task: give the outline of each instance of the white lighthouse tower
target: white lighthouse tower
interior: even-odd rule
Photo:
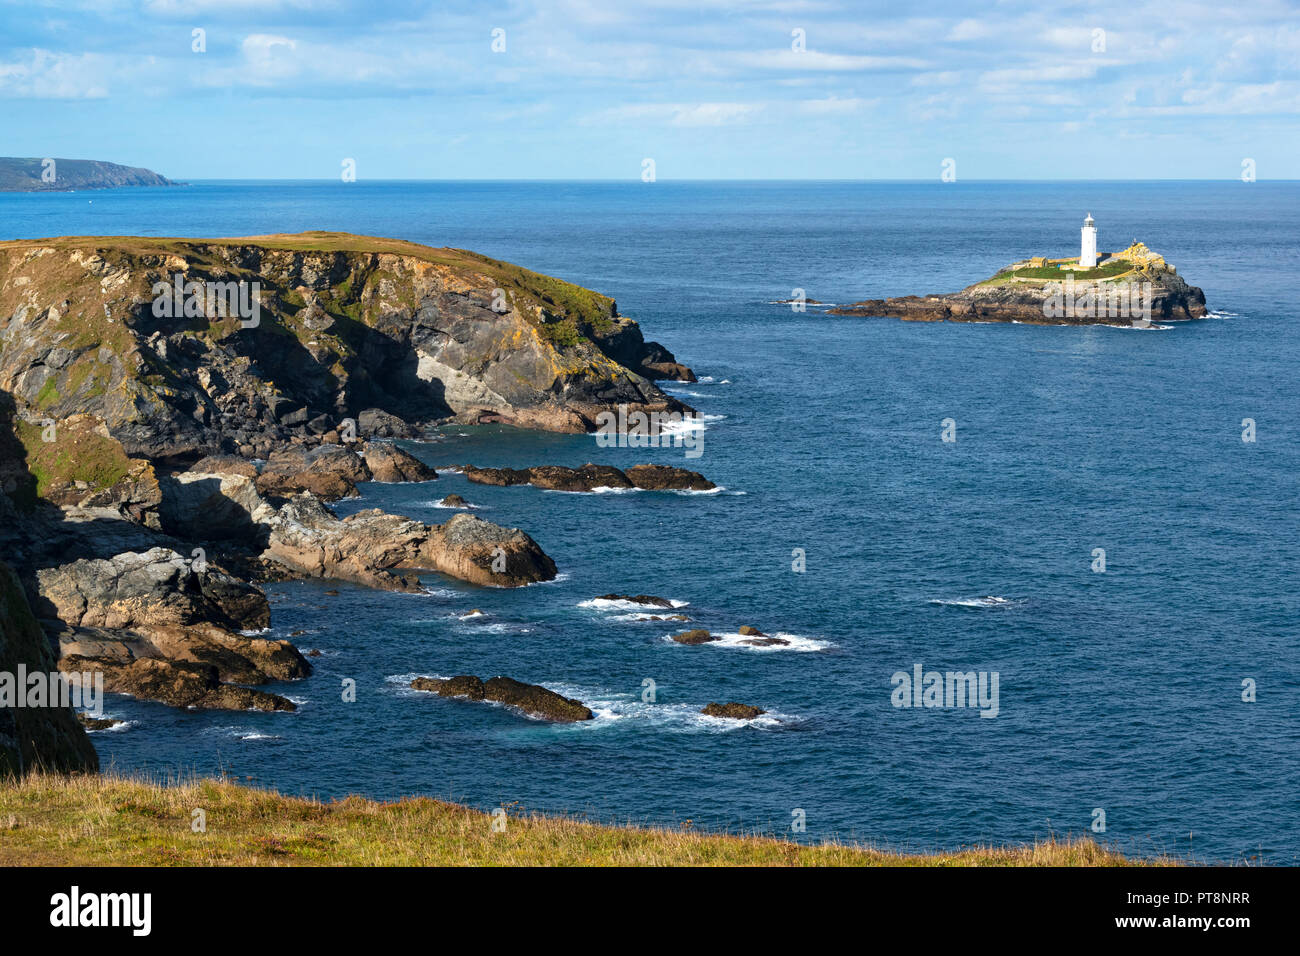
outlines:
[[[1079,263],[1082,268],[1094,268],[1097,263],[1097,233],[1093,219],[1089,212],[1082,227],[1081,251]]]

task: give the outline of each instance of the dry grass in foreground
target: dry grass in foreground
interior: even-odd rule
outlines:
[[[0,865],[375,865],[844,866],[1114,866],[1134,863],[1086,838],[1046,841],[1028,847],[968,849],[950,853],[908,855],[842,845],[803,846],[774,839],[604,826],[555,817],[525,816],[510,818],[504,832],[494,832],[490,814],[422,797],[386,803],[354,797],[328,803],[291,797],[216,780],[196,779],[164,786],[144,780],[109,776],[33,775],[20,782],[0,782]],[[194,810],[205,812],[206,832],[191,831]]]

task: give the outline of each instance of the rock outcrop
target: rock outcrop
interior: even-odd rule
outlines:
[[[992,277],[954,293],[867,300],[828,310],[827,314],[851,316],[889,316],[911,321],[1017,322],[1026,324],[1079,325],[1091,324],[1130,325],[1166,319],[1192,319],[1207,315],[1204,291],[1187,283],[1172,267],[1164,265],[1142,268],[1113,257],[1095,269],[1070,272],[1025,261],[1011,264]]]
[[[335,439],[352,425],[358,438],[402,437],[453,417],[464,422],[500,421],[549,431],[594,431],[599,415],[622,406],[647,412],[691,411],[653,385],[653,377],[685,375],[662,346],[644,341],[637,323],[619,315],[612,299],[562,281],[462,250],[435,249],[401,241],[333,233],[226,240],[85,237],[0,243],[0,389],[14,395],[23,419],[62,421],[75,414],[89,414],[132,458],[185,463],[223,452],[265,458],[294,439],[309,445]]]
[[[0,700],[0,778],[23,775],[34,770],[57,772],[93,772],[98,770],[98,756],[70,707],[47,706],[43,707],[15,706],[18,702]],[[7,564],[0,563],[0,674],[17,675],[21,666],[27,673],[57,674],[56,661],[43,632],[32,613],[17,575]],[[10,692],[25,693],[27,689],[13,686]]]
[[[389,483],[430,481],[437,478],[437,471],[414,456],[390,442],[371,441],[366,444],[363,454],[365,463],[370,472],[371,480]]]
[[[575,468],[560,466],[537,466],[523,469],[505,468],[481,468],[471,465],[463,466],[464,476],[471,482],[500,486],[531,485],[544,489],[571,492],[589,492],[598,488],[661,490],[714,490],[716,485],[699,473],[676,467],[646,464],[633,466],[624,471],[611,466],[589,463]]]
[[[310,449],[299,446],[279,450],[272,453],[256,480],[257,491],[265,496],[288,496],[305,491],[327,500],[357,495],[357,484],[370,480],[371,474],[364,459],[351,449],[336,444],[323,444]]]
[[[106,660],[65,656],[58,662],[61,669],[70,672],[94,671],[103,674],[105,690],[182,708],[239,710],[294,711],[297,706],[284,697],[248,687],[222,682],[216,666],[148,658],[140,658],[125,663]]]
[[[106,689],[184,707],[219,707],[291,710],[294,706],[282,697],[233,685],[305,678],[312,672],[309,664],[289,641],[266,639],[239,632],[264,628],[269,622],[269,607],[261,591],[209,565],[201,565],[161,546],[143,553],[125,552],[106,559],[80,559],[36,572],[37,602],[60,649],[59,668],[67,672],[96,671],[104,675]]]
[[[490,586],[515,587],[555,578],[556,565],[526,533],[492,524],[470,514],[457,514],[442,525],[430,525],[370,508],[339,520],[313,496],[301,493],[284,505],[270,522],[271,532],[264,557],[307,576],[342,579],[393,590],[419,590],[418,580],[391,573],[397,569],[427,568],[473,583]]]
[[[692,629],[671,636],[672,640],[680,644],[689,645],[697,645],[717,641],[719,638],[710,633],[707,629]]]
[[[574,722],[594,719],[594,715],[582,702],[564,697],[539,685],[528,684],[506,677],[494,677],[484,682],[472,675],[462,675],[446,679],[423,677],[412,680],[411,688],[431,692],[444,696],[497,702],[521,711],[530,716],[554,722]]]

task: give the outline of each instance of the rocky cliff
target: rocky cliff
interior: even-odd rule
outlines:
[[[98,769],[98,757],[85,732],[69,707],[0,706],[0,777],[17,776],[39,769],[61,772],[93,771]],[[25,594],[13,570],[6,563],[0,563],[0,673],[15,681],[20,665],[28,673],[55,673],[55,656],[29,608]],[[0,520],[5,520],[4,504],[0,504]]]
[[[527,533],[462,513],[437,526],[371,509],[340,519],[326,505],[370,481],[435,481],[437,473],[393,442],[445,421],[497,421],[563,431],[591,430],[599,413],[624,404],[646,411],[690,411],[655,387],[653,378],[693,376],[603,295],[473,253],[332,233],[228,240],[81,238],[0,243],[0,553],[12,560],[29,604],[63,670],[100,672],[107,690],[187,708],[293,710],[293,702],[255,686],[307,677],[312,667],[291,643],[257,636],[269,623],[269,605],[258,583],[288,577],[330,578],[391,590],[419,591],[421,569],[484,586],[517,587],[556,578],[556,565]],[[647,466],[624,480],[663,484],[682,479]],[[43,746],[53,754],[66,750],[55,735]]]
[[[41,191],[64,191],[132,186],[169,186],[177,184],[150,170],[100,161],[87,160],[0,157],[0,191],[36,192]]]
[[[354,421],[362,434],[401,434],[454,417],[465,422],[495,421],[556,431],[592,431],[599,412],[625,404],[645,411],[686,409],[653,385],[652,378],[690,376],[661,345],[645,342],[635,321],[619,316],[613,299],[562,281],[468,252],[334,233],[227,240],[84,238],[0,243],[0,389],[13,394],[23,418],[61,420],[77,414],[91,416],[131,456],[185,463],[220,451],[265,457],[278,444],[296,438],[314,441]]]

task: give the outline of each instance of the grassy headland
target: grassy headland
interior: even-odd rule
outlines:
[[[1136,863],[1085,838],[1046,841],[1023,847],[966,849],[949,853],[911,855],[837,844],[806,846],[776,839],[599,825],[561,817],[510,816],[503,831],[495,830],[491,814],[423,797],[384,803],[355,797],[333,802],[299,799],[219,780],[195,779],[163,786],[143,779],[87,775],[68,777],[38,774],[0,784],[0,866],[37,865],[344,865],[367,866],[407,865],[858,866],[1124,866]],[[207,832],[194,832],[195,810],[202,810]]]

